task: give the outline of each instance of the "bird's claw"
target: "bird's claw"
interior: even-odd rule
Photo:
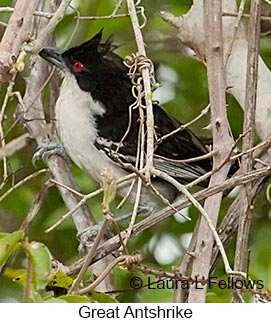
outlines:
[[[32,158],[32,163],[35,167],[37,161],[40,159],[41,159],[45,162],[47,162],[48,158],[53,155],[57,155],[63,157],[65,161],[69,164],[70,162],[69,158],[66,153],[65,149],[62,143],[55,143],[51,142],[51,143],[40,144],[37,149]]]
[[[102,223],[98,223],[98,224],[88,227],[82,231],[77,234],[77,237],[80,242],[78,249],[80,255],[82,255],[93,243],[98,233],[102,226]],[[115,221],[116,223],[120,223],[127,220],[131,218],[131,213],[127,213],[129,214],[126,214],[116,218]],[[138,216],[147,215],[145,214],[150,212],[144,208],[139,207],[137,214]],[[110,230],[110,228],[108,228],[105,233],[105,234],[104,238],[109,239],[113,236],[113,234]]]
[[[80,255],[82,255],[92,244],[101,228],[102,224],[103,223],[99,223],[99,224],[94,225],[86,228],[86,229],[82,231],[77,234],[77,238],[79,239],[80,243],[78,249]],[[108,230],[106,230],[105,235],[105,237],[109,239],[112,235],[110,231]]]

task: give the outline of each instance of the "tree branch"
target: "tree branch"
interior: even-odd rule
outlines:
[[[4,159],[2,158],[4,157],[8,157],[12,155],[18,151],[22,149],[28,144],[29,140],[29,135],[30,134],[26,133],[17,138],[14,139],[8,143],[1,149],[0,150],[0,160]]]
[[[244,119],[243,132],[247,134],[243,137],[243,150],[248,150],[252,148],[254,143],[255,118],[256,106],[258,71],[259,42],[260,34],[260,22],[261,0],[251,0],[250,15],[248,29],[248,33],[250,36],[248,42],[247,69],[246,95],[245,104]],[[237,238],[235,258],[234,266],[235,270],[245,271],[247,262],[248,252],[248,240],[249,232],[253,209],[253,201],[251,192],[252,190],[252,184],[251,182],[244,185],[240,193],[242,204],[242,213],[240,214]],[[245,174],[251,171],[253,166],[253,157],[252,152],[242,156],[241,168],[244,174]],[[236,291],[233,291],[232,300],[239,303],[240,299],[236,294]]]
[[[34,0],[29,2],[28,0],[17,0],[14,10],[11,16],[0,44],[0,83],[6,81],[11,80],[12,76],[11,70],[14,64],[21,49],[21,45],[25,42],[30,40],[30,30],[32,18],[34,12],[38,4],[38,0]]]
[[[36,141],[38,145],[45,144],[55,140],[54,135],[50,133],[50,128],[45,121],[45,116],[43,111],[41,89],[43,89],[45,80],[47,73],[47,65],[45,61],[38,56],[36,63],[32,68],[26,82],[26,89],[23,101],[23,106],[19,104],[17,114],[18,117],[23,119],[24,123],[30,134],[30,137]],[[79,189],[71,175],[69,168],[63,158],[57,155],[53,155],[48,158],[48,166],[55,180],[75,189],[75,190],[79,190]],[[78,211],[74,212],[73,217],[78,233],[80,232],[96,221],[91,217],[87,207],[83,205]],[[79,201],[79,197],[61,187],[58,187],[61,195],[68,209],[73,208]],[[41,17],[40,29],[37,33],[37,38],[39,38],[39,31],[43,29],[47,24],[47,19]]]
[[[222,5],[221,1],[206,0],[204,4],[205,8],[205,25],[207,72],[208,77],[209,93],[211,108],[211,120],[213,139],[213,149],[218,152],[213,157],[213,166],[214,168],[221,164],[230,153],[233,141],[229,134],[229,127],[226,112],[224,69],[223,41],[222,28]],[[201,218],[195,251],[195,257],[192,268],[192,276],[200,275],[207,277],[209,273],[214,237],[210,234],[209,227],[206,222],[205,219]],[[218,218],[222,197],[222,192],[208,198],[205,202],[204,207],[210,218],[215,227]],[[189,292],[188,302],[204,302],[207,288],[207,286],[203,286],[203,289],[199,290],[192,285]],[[218,184],[222,182],[226,179],[230,165],[227,163],[216,173],[213,174],[210,180],[210,187]]]

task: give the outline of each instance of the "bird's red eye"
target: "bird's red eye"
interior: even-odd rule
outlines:
[[[81,72],[82,71],[84,66],[83,65],[81,62],[77,61],[73,63],[73,71],[77,73]]]

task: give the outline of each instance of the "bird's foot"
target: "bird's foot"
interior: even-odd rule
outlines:
[[[63,157],[68,164],[70,163],[69,157],[68,156],[62,143],[58,143],[50,142],[51,143],[40,144],[37,149],[33,156],[32,161],[33,165],[35,165],[38,160],[41,159],[45,162],[47,162],[49,157],[53,155],[57,155]]]
[[[98,224],[88,227],[79,233],[78,233],[77,237],[80,242],[78,249],[78,250],[81,256],[91,245],[92,245],[100,229],[101,229],[102,223],[98,223]],[[115,219],[115,221],[117,224],[121,223],[126,220],[130,220],[132,213],[128,213],[128,214],[123,215]],[[149,213],[146,209],[140,208],[139,207],[137,214],[138,216],[142,216],[147,214],[148,213]],[[114,234],[110,231],[110,228],[106,230],[104,238],[107,240],[111,238]]]
[[[79,245],[78,250],[80,255],[84,255],[83,254],[86,250],[90,248],[99,232],[102,226],[102,223],[98,223],[98,224],[90,226],[85,229],[77,234],[77,237],[80,242]],[[107,239],[111,238],[113,235],[108,228],[105,233],[105,237],[103,238]]]

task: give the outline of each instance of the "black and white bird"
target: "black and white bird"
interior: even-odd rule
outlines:
[[[116,158],[116,149],[120,160],[127,163],[134,163],[137,154],[139,123],[139,113],[138,109],[133,110],[131,119],[129,106],[134,103],[135,99],[132,93],[132,82],[127,74],[128,69],[124,64],[122,58],[113,52],[115,48],[110,37],[105,43],[101,43],[102,30],[92,38],[79,46],[71,48],[65,51],[53,48],[43,48],[39,55],[60,69],[64,72],[64,78],[56,105],[56,119],[58,134],[68,155],[73,161],[96,181],[102,182],[102,169],[110,167],[116,179],[121,178],[128,174],[128,170],[123,168]],[[159,143],[158,139],[180,127],[181,123],[168,114],[158,104],[153,104],[155,136],[154,166],[184,184],[191,182],[212,169],[211,159],[204,159],[182,164],[180,160],[192,158],[204,155],[208,152],[201,140],[188,129],[183,129]],[[141,194],[140,206],[149,211],[163,207],[161,199],[148,187],[144,187]],[[177,194],[176,188],[167,182],[155,177],[152,181],[157,190],[171,202]],[[120,195],[126,196],[132,181],[128,182],[117,190]],[[134,202],[136,191],[136,185],[130,194],[129,199]],[[129,132],[124,138],[130,121]],[[206,186],[206,181],[200,184]]]

